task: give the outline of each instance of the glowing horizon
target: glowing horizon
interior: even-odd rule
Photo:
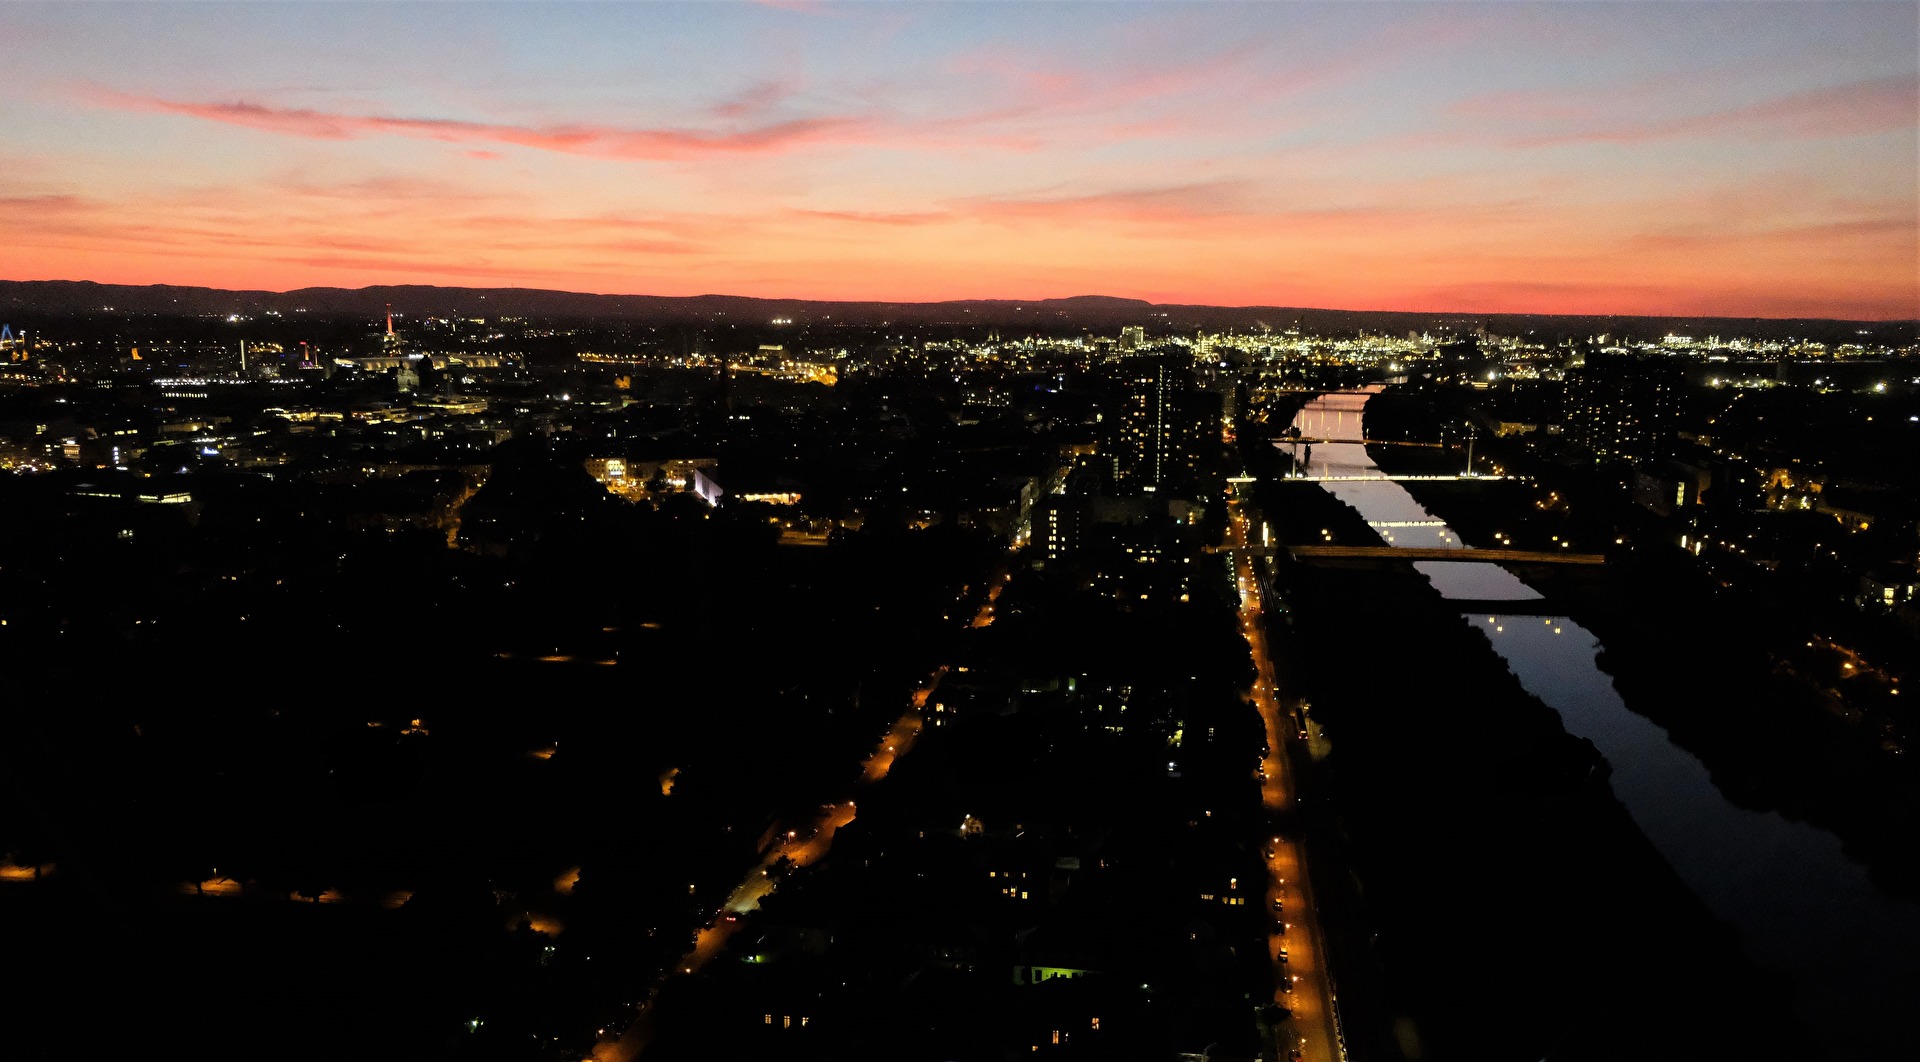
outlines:
[[[0,146],[0,208],[10,277],[273,290],[401,284],[532,287],[598,293],[906,302],[1110,295],[1165,303],[1447,312],[1908,319],[1920,314],[1920,5],[1913,4],[1042,4],[6,5],[0,29],[13,44],[0,98],[11,134]]]

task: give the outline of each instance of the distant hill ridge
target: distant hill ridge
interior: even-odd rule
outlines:
[[[114,314],[188,316],[303,312],[324,317],[378,317],[388,309],[410,316],[619,318],[723,321],[729,317],[762,324],[775,317],[792,318],[796,324],[905,325],[978,325],[1026,332],[1113,331],[1126,324],[1140,324],[1157,333],[1198,328],[1396,332],[1479,326],[1509,334],[1535,329],[1551,333],[1785,335],[1891,343],[1915,342],[1916,321],[1866,322],[1801,319],[1498,314],[1432,311],[1341,310],[1303,307],[1158,304],[1138,299],[1093,295],[1030,300],[994,299],[931,302],[827,301],[707,294],[694,296],[608,295],[539,289],[384,285],[359,288],[311,287],[282,292],[169,285],[116,285],[70,280],[0,281],[0,313],[6,316]]]

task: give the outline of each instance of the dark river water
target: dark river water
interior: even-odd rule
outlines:
[[[1764,969],[1780,976],[1781,1001],[1813,1037],[1812,1057],[1842,1062],[1920,1057],[1920,905],[1874,888],[1864,867],[1848,859],[1834,834],[1779,815],[1740,809],[1723,797],[1702,762],[1670,741],[1665,730],[1629,709],[1594,660],[1602,645],[1589,631],[1562,617],[1485,613],[1468,616],[1527,690],[1559,713],[1568,732],[1592,740],[1613,768],[1611,786],[1645,834],[1715,915],[1738,929],[1749,955]],[[1454,532],[1421,508],[1400,485],[1382,478],[1358,441],[1366,392],[1327,395],[1308,405],[1294,421],[1304,438],[1356,442],[1315,442],[1305,474],[1327,479],[1320,485],[1354,508],[1394,545],[1463,549]],[[1497,564],[1424,562],[1415,565],[1447,599],[1538,600],[1541,595]]]

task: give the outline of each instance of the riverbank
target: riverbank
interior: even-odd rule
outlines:
[[[1742,808],[1776,812],[1836,833],[1888,894],[1920,900],[1920,851],[1911,842],[1920,832],[1920,769],[1860,734],[1848,716],[1835,712],[1821,689],[1783,668],[1778,642],[1812,636],[1782,627],[1772,608],[1738,585],[1722,585],[1680,550],[1647,535],[1624,544],[1601,543],[1611,554],[1604,570],[1539,565],[1516,573],[1607,646],[1601,662],[1630,709],[1667,729],[1674,742],[1703,761],[1726,797]],[[1490,548],[1540,516],[1539,488],[1520,485],[1408,482],[1408,492],[1470,545]],[[1590,515],[1589,541],[1645,516],[1634,512],[1609,513],[1600,499],[1579,498],[1571,505]],[[1398,454],[1382,447],[1374,454],[1388,471],[1405,468]]]
[[[1486,631],[1518,676],[1559,710],[1569,730],[1593,738],[1615,767],[1614,788],[1646,836],[1715,915],[1738,928],[1747,956],[1767,970],[1805,1026],[1821,1030],[1811,1055],[1840,1062],[1917,1057],[1920,1033],[1897,1017],[1920,988],[1920,906],[1913,902],[1920,794],[1913,765],[1869,731],[1871,720],[1809,674],[1805,662],[1825,645],[1813,613],[1795,611],[1767,591],[1773,582],[1677,549],[1677,534],[1596,475],[1529,463],[1529,452],[1492,446],[1491,459],[1536,478],[1530,482],[1407,483],[1406,492],[1469,545],[1604,549],[1611,557],[1605,569],[1516,568],[1527,585],[1547,595],[1530,610],[1571,617],[1562,627],[1579,645],[1560,643],[1529,624],[1486,618]],[[1381,403],[1388,421],[1407,431],[1423,393]],[[1392,449],[1372,448],[1390,471],[1411,471]],[[1572,650],[1605,645],[1597,659]]]
[[[1375,931],[1365,956],[1348,955],[1349,964],[1381,968],[1391,1032],[1374,1055],[1442,1059],[1759,1057],[1788,1053],[1798,1036],[1780,1033],[1776,993],[1741,956],[1729,930],[1710,915],[1642,835],[1608,786],[1606,765],[1591,743],[1569,736],[1554,712],[1524,691],[1480,635],[1419,575],[1405,566],[1311,566],[1280,561],[1275,576],[1291,617],[1273,633],[1286,676],[1306,695],[1336,749],[1314,780],[1330,801],[1332,827],[1353,872],[1344,913],[1369,920]],[[1285,541],[1364,541],[1373,534],[1354,510],[1305,483],[1268,483],[1261,504]]]

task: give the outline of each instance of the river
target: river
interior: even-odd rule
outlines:
[[[1643,832],[1711,911],[1738,930],[1750,957],[1763,969],[1780,976],[1781,995],[1812,1040],[1812,1057],[1840,1062],[1920,1058],[1920,1027],[1906,1012],[1920,996],[1920,905],[1879,891],[1831,833],[1779,815],[1738,808],[1720,792],[1702,761],[1670,741],[1665,730],[1629,708],[1595,660],[1602,646],[1590,632],[1563,616],[1480,614],[1468,615],[1526,690],[1559,713],[1568,732],[1592,740],[1613,768],[1611,786]],[[1315,440],[1305,475],[1360,478],[1381,475],[1360,442],[1364,405],[1374,389],[1326,395],[1307,405],[1293,421],[1302,437]],[[1321,485],[1353,508],[1393,545],[1465,549],[1458,536],[1391,480],[1339,478]],[[1449,600],[1536,601],[1543,596],[1497,564],[1421,561],[1414,566]]]

